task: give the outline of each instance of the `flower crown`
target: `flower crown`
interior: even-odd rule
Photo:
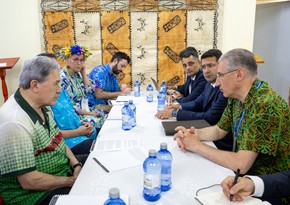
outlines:
[[[82,55],[84,60],[85,60],[91,55],[92,55],[89,50],[86,46],[82,46],[77,44],[67,47],[63,47],[57,54],[58,57],[62,59],[64,59],[68,58],[73,55]]]

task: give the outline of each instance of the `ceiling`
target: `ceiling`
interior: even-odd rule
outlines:
[[[289,1],[290,3],[290,0],[256,0],[256,3],[257,5],[262,4],[272,3],[285,2]]]

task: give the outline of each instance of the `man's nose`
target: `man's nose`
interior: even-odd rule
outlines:
[[[221,84],[221,80],[218,78],[216,78],[215,86],[216,84],[216,86],[220,86]]]

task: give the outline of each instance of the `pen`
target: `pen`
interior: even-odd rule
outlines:
[[[108,173],[109,171],[101,162],[94,157],[94,159],[93,157],[94,161],[96,161],[101,167],[102,168]]]
[[[233,186],[236,184],[240,173],[240,169],[237,169],[237,171],[233,182]],[[233,194],[230,194],[230,201],[233,201]]]

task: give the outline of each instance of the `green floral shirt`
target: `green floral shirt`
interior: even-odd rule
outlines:
[[[283,98],[267,85],[267,83],[256,79],[251,88],[243,104],[239,100],[230,98],[221,119],[218,123],[217,126],[222,129],[228,131],[232,130],[237,138],[237,144],[236,151],[241,150],[248,150],[259,153],[253,165],[247,174],[261,175],[264,174],[271,174],[276,172],[285,170],[290,168],[290,147],[289,124],[289,107]],[[236,133],[235,130],[239,130]]]

